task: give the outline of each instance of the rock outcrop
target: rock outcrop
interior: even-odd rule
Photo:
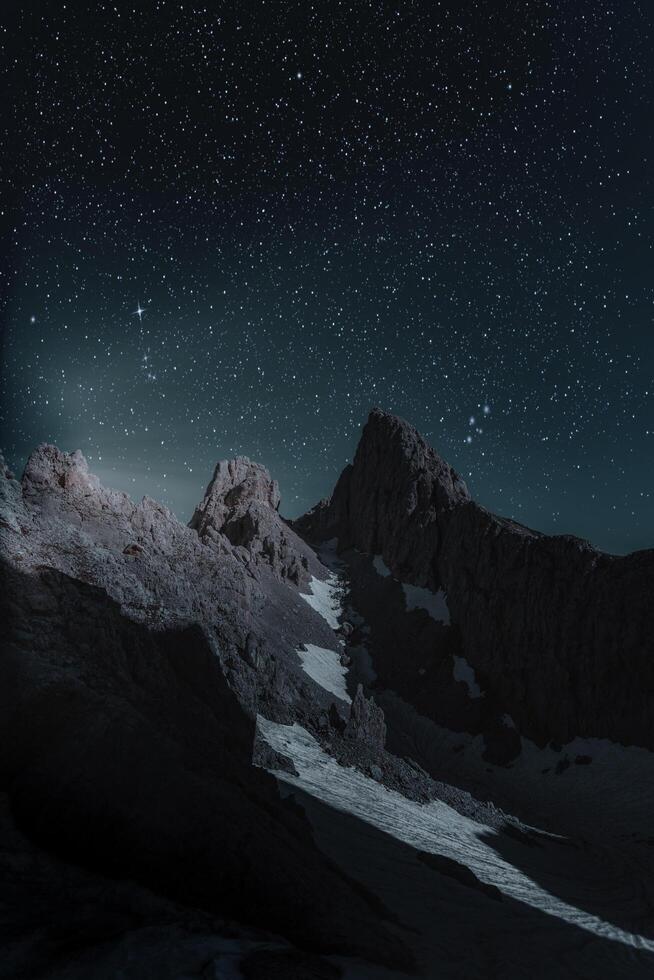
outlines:
[[[306,584],[314,574],[320,577],[320,568],[313,552],[282,519],[278,512],[280,498],[278,486],[264,467],[243,456],[232,460],[219,462],[203,499],[195,511],[189,525],[203,541],[217,541],[223,535],[236,547],[244,548],[255,564],[268,566],[279,579],[288,580],[298,586]]]
[[[367,699],[363,692],[363,688],[360,683],[350,709],[350,716],[344,729],[344,737],[364,741],[373,747],[384,749],[386,737],[386,728],[384,714],[381,708],[375,704],[374,699]]]
[[[547,536],[489,512],[471,499],[464,483],[407,422],[375,409],[368,419],[353,462],[343,472],[330,499],[322,502],[295,524],[295,529],[312,540],[338,538],[340,551],[350,548],[380,556],[398,580],[446,594],[451,621],[461,639],[458,652],[473,669],[488,698],[510,716],[519,731],[541,744],[551,739],[562,743],[579,734],[654,748],[654,550],[619,557],[602,554],[585,541],[569,536]]]

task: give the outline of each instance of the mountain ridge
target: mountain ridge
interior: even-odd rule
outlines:
[[[607,774],[593,744],[569,753],[552,743],[588,733],[644,745],[651,709],[648,595],[653,551],[616,560],[575,539],[553,539],[493,515],[476,505],[458,474],[405,421],[377,410],[371,414],[355,456],[330,497],[294,523],[281,518],[278,486],[264,467],[244,457],[219,462],[188,526],[149,496],[135,504],[126,493],[103,488],[80,452],[65,453],[45,443],[31,454],[20,482],[0,464],[0,537],[4,642],[0,663],[0,829],[7,842],[5,884],[0,874],[0,902],[13,912],[0,927],[0,938],[32,976],[53,956],[71,958],[78,976],[88,975],[75,935],[78,920],[104,941],[91,947],[95,967],[108,952],[123,964],[133,943],[141,966],[149,954],[141,930],[171,920],[185,967],[160,977],[206,976],[195,936],[200,929],[212,949],[231,949],[250,977],[338,978],[343,956],[349,977],[374,977],[360,961],[431,975],[431,958],[414,938],[425,913],[412,905],[413,884],[439,897],[438,951],[449,933],[450,898],[464,910],[463,943],[482,930],[493,962],[512,963],[516,950],[501,939],[519,913],[527,931],[556,915],[559,941],[566,949],[577,925],[603,936],[603,919],[587,924],[585,891],[572,915],[564,901],[550,907],[550,886],[529,893],[541,846],[557,867],[563,898],[569,891],[556,816],[539,813],[510,770],[519,764],[548,799],[574,786],[580,814],[591,814]],[[70,924],[51,904],[26,905],[24,863],[47,867],[48,894],[60,895],[60,877],[82,864],[88,873],[80,898],[70,893]],[[583,629],[611,609],[608,638],[621,640],[632,665],[606,684],[616,647]],[[645,785],[618,826],[640,830],[648,805]],[[609,898],[606,916],[632,930],[630,891],[615,915]],[[107,907],[105,877],[114,874],[122,881],[117,913]],[[396,859],[408,879],[396,916]],[[494,846],[512,852],[513,871],[491,859]],[[551,641],[567,629],[576,640],[564,653]],[[632,748],[628,764],[648,768],[648,752]],[[606,576],[627,569],[608,602]],[[649,967],[650,945],[638,932],[644,974]],[[362,846],[381,878],[352,855]],[[411,848],[411,821],[422,828],[417,852]],[[519,952],[522,964],[534,961],[530,941]],[[631,932],[611,933],[629,948]],[[65,863],[56,872],[46,852]]]
[[[407,422],[376,408],[370,413],[354,458],[338,479],[333,494],[293,524],[309,541],[337,537],[341,551],[351,547],[370,554],[378,554],[399,580],[447,594],[447,604],[461,635],[461,652],[525,734],[541,745],[550,739],[564,743],[577,734],[604,736],[625,743],[653,747],[654,638],[654,549],[623,556],[606,555],[582,539],[569,536],[549,536],[495,515],[473,501],[461,479]]]

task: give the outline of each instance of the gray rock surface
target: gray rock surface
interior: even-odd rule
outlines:
[[[375,704],[374,699],[365,697],[362,685],[358,684],[357,692],[350,709],[350,716],[344,730],[345,737],[364,741],[372,746],[380,749],[384,748],[386,736],[386,728],[383,710]]]
[[[306,585],[312,576],[324,578],[324,570],[313,553],[279,515],[280,494],[278,486],[264,467],[243,457],[219,462],[203,499],[195,511],[189,525],[205,543],[219,542],[225,538],[233,545],[245,548],[252,563],[269,567],[278,578],[291,581],[296,585]]]
[[[407,422],[376,409],[368,419],[353,462],[343,472],[330,499],[322,502],[295,524],[296,530],[315,541],[338,537],[340,551],[350,548],[380,556],[398,580],[435,591],[445,590],[452,623],[460,635],[459,653],[469,662],[489,700],[510,715],[518,729],[541,745],[551,738],[564,743],[576,735],[605,737],[624,743],[654,748],[654,550],[619,557],[603,554],[584,541],[570,536],[548,536],[492,514],[472,501],[464,483]],[[419,697],[421,680],[413,684]]]

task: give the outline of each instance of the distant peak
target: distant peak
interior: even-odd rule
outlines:
[[[49,488],[71,490],[98,490],[100,486],[98,479],[89,472],[87,460],[79,449],[69,454],[50,444],[41,444],[30,455],[23,474],[23,486],[27,492],[43,490]]]
[[[376,470],[380,468],[404,473],[411,478],[422,472],[429,474],[439,506],[448,507],[471,500],[465,483],[456,471],[428,444],[415,427],[402,418],[379,408],[373,408],[364,427],[355,458],[355,464],[358,469]]]
[[[280,501],[279,485],[271,476],[266,467],[261,464],[251,461],[247,456],[238,456],[232,459],[219,461],[216,465],[212,479],[205,494],[201,507],[211,501],[212,505],[225,504],[232,510],[237,503],[242,505],[254,501],[266,504],[274,510],[278,509]]]

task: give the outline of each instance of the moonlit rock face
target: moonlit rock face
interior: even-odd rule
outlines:
[[[189,524],[201,533],[209,523],[218,531],[222,530],[223,526],[235,517],[243,514],[249,505],[256,502],[264,505],[275,511],[279,508],[280,496],[277,481],[273,480],[265,467],[242,456],[229,460],[222,460],[217,463],[212,480],[208,487],[203,500],[196,510]]]
[[[224,537],[235,546],[244,548],[253,564],[271,569],[277,577],[298,586],[307,582],[312,574],[324,574],[324,569],[314,553],[279,515],[280,496],[277,482],[273,480],[265,467],[244,457],[218,462],[203,500],[197,507],[189,524],[197,533],[201,540],[210,547]]]
[[[49,488],[73,491],[90,491],[99,490],[99,480],[89,473],[87,461],[79,449],[71,453],[62,452],[55,446],[43,444],[30,455],[24,472],[23,481],[27,492],[43,491]]]

